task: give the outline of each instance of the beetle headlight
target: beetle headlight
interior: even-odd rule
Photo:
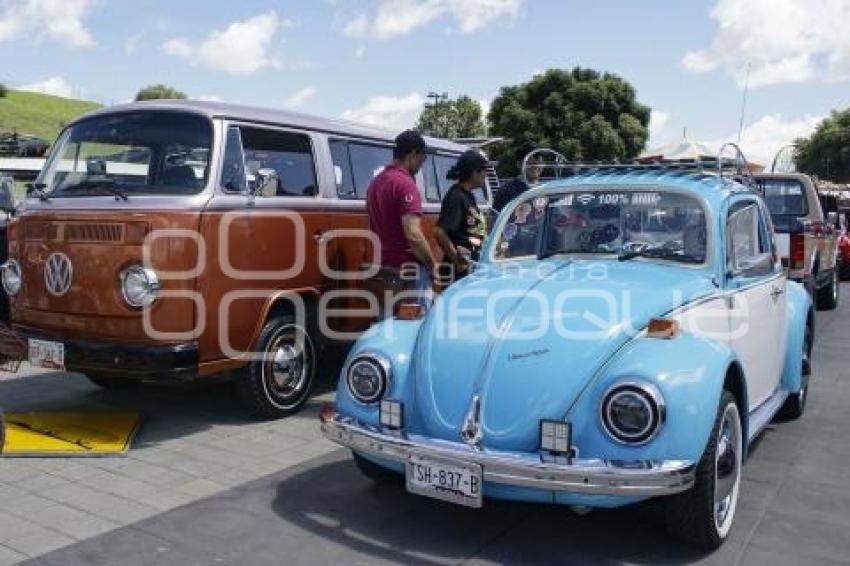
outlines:
[[[387,390],[390,377],[390,364],[387,359],[377,354],[370,353],[360,355],[354,358],[348,366],[347,375],[347,383],[349,391],[359,403],[370,404],[378,402]]]
[[[4,291],[10,296],[16,295],[20,290],[22,283],[22,273],[20,264],[14,259],[10,259],[0,266],[0,277]]]
[[[660,392],[653,384],[638,382],[620,382],[609,389],[603,397],[601,405],[601,418],[604,430],[618,442],[631,445],[642,445],[654,438],[662,427],[665,417],[665,404]]]
[[[124,271],[121,276],[122,295],[127,304],[133,307],[144,307],[153,303],[159,291],[160,287],[159,281],[154,271],[140,266],[132,266]]]

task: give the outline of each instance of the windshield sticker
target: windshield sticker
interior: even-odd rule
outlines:
[[[569,207],[576,205],[583,207],[611,205],[636,206],[657,206],[663,197],[660,193],[606,193],[585,193],[577,195],[570,194],[565,196],[553,204],[556,206]]]
[[[518,205],[515,211],[515,222],[518,224],[524,224],[527,220],[528,216],[531,211],[531,206],[527,203],[523,203]]]
[[[631,204],[634,206],[656,206],[660,202],[661,198],[661,193],[637,193],[633,195]]]
[[[539,210],[545,209],[548,203],[548,201],[546,197],[538,197],[534,202],[534,207],[536,211]]]
[[[515,238],[518,232],[518,226],[514,223],[509,223],[504,227],[503,235],[506,240],[511,240]]]

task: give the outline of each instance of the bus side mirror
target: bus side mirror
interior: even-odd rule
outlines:
[[[14,181],[9,178],[0,178],[0,210],[9,214],[12,214],[15,210]]]
[[[276,170],[271,168],[262,168],[257,171],[255,177],[254,196],[268,197],[277,195],[279,182],[278,174]]]

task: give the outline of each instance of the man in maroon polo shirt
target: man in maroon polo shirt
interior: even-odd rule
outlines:
[[[402,133],[396,138],[393,159],[372,181],[367,191],[367,208],[370,228],[377,236],[381,245],[380,263],[385,268],[400,272],[403,278],[408,280],[408,287],[418,292],[421,305],[430,306],[432,287],[431,274],[434,270],[435,260],[421,226],[422,204],[421,197],[415,178],[426,158],[427,146],[422,136],[411,129]]]

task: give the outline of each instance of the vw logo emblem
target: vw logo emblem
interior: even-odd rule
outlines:
[[[73,274],[73,267],[70,258],[62,252],[55,252],[49,256],[46,262],[44,274],[46,288],[51,295],[58,296],[64,295],[69,289],[71,285]]]

